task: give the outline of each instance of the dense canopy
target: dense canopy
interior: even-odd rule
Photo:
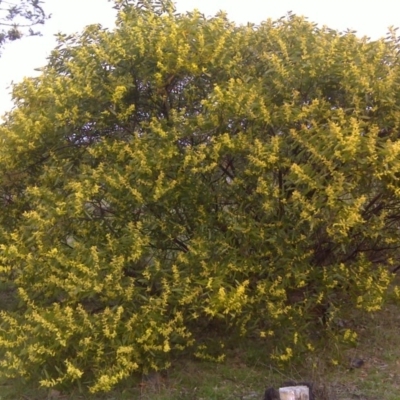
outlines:
[[[0,271],[3,284],[0,338],[0,375],[30,377],[49,387],[78,381],[92,392],[106,391],[134,372],[167,368],[175,356],[183,352],[200,358],[222,360],[224,344],[234,336],[256,337],[265,342],[265,358],[285,362],[300,352],[314,349],[310,328],[325,329],[346,340],[354,340],[356,333],[335,323],[345,308],[356,307],[371,311],[378,310],[399,261],[400,203],[400,110],[398,38],[392,33],[386,40],[373,41],[319,26],[294,15],[256,25],[237,26],[222,13],[208,19],[197,11],[179,15],[169,1],[120,1],[116,30],[108,31],[97,25],[88,26],[80,36],[62,36],[39,77],[25,80],[14,88],[15,106],[0,129],[0,250]]]

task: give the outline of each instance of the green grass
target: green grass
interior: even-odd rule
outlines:
[[[392,299],[380,312],[369,315],[352,312],[348,317],[348,323],[359,333],[359,342],[355,347],[339,350],[327,342],[319,352],[305,359],[300,363],[293,364],[282,370],[274,369],[268,361],[268,351],[254,341],[248,340],[240,342],[240,346],[231,349],[225,363],[219,364],[182,359],[175,362],[174,367],[163,373],[140,377],[133,377],[112,393],[100,395],[86,396],[78,392],[66,394],[56,391],[47,391],[24,385],[20,380],[0,382],[0,400],[41,400],[45,399],[70,400],[94,399],[107,400],[262,400],[266,386],[279,387],[285,380],[314,381],[317,391],[317,400],[399,400],[400,393],[400,303]],[[356,357],[366,361],[361,368],[349,369],[349,360]],[[339,360],[339,364],[335,366],[331,363],[332,358]]]

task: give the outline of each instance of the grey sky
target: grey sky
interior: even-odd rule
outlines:
[[[222,9],[228,12],[229,17],[239,23],[245,23],[249,21],[257,23],[268,18],[276,19],[291,11],[297,14],[307,16],[311,21],[337,29],[342,30],[349,28],[356,30],[361,36],[366,35],[375,39],[386,35],[388,26],[400,26],[400,2],[393,0],[367,1],[363,0],[281,0],[277,1],[261,0],[176,0],[178,11],[182,12],[196,8],[207,15],[214,15],[217,11]],[[79,31],[86,25],[93,23],[100,23],[104,26],[113,27],[115,12],[112,8],[112,3],[105,0],[43,0],[46,11],[52,13],[53,17],[42,27],[43,37],[26,38],[20,41],[7,45],[0,59],[0,115],[11,108],[10,85],[11,81],[18,82],[25,76],[32,76],[38,73],[33,69],[46,64],[46,58],[55,44],[53,35],[60,31],[67,33]]]

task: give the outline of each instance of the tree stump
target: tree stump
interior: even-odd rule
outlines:
[[[306,386],[292,386],[288,387],[284,387],[279,389],[279,392],[280,400],[309,400],[309,388]]]

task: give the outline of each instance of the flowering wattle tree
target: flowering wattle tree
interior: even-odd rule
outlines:
[[[332,330],[337,337],[353,340],[356,334],[333,323],[346,308],[355,307],[369,311],[379,309],[399,258],[400,188],[400,145],[399,48],[395,35],[376,42],[321,27],[295,15],[257,25],[237,26],[222,13],[208,19],[197,11],[179,15],[169,1],[120,1],[116,29],[110,32],[92,24],[76,37],[61,37],[40,77],[27,79],[14,88],[15,108],[0,128],[0,200],[0,274],[3,285],[0,338],[0,373],[4,376],[27,376],[48,387],[79,382],[92,392],[107,391],[133,372],[165,369],[180,351],[205,359],[223,360],[223,347],[229,336],[255,336],[270,349],[271,360],[284,361],[315,347],[308,334],[311,328]]]

